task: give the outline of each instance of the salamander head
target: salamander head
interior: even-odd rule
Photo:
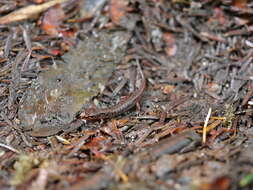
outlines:
[[[94,108],[88,108],[86,109],[80,113],[80,118],[82,119],[91,120],[95,120],[99,118],[96,118],[96,116],[97,110]]]

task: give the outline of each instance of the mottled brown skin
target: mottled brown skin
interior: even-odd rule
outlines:
[[[140,66],[138,64],[138,69],[140,73],[141,77],[141,83],[140,87],[136,90],[129,96],[125,99],[114,106],[107,108],[100,109],[94,108],[90,108],[85,110],[85,111],[80,114],[80,118],[82,119],[89,120],[96,120],[110,118],[114,117],[134,107],[138,102],[141,98],[146,86],[146,80],[142,70]]]

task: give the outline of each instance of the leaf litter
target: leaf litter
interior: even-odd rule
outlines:
[[[199,1],[129,0],[125,1],[103,0],[90,1],[82,0],[56,1],[1,1],[0,24],[0,108],[1,170],[0,185],[2,189],[34,189],[38,186],[42,189],[208,189],[252,189],[252,81],[252,45],[251,28],[252,4],[248,1]],[[103,110],[123,102],[141,86],[135,62],[139,62],[146,78],[147,86],[139,101],[139,105],[112,118],[96,121],[82,120],[77,116],[91,106]],[[37,7],[31,11],[30,7]]]

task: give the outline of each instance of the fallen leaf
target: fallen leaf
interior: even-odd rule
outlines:
[[[246,8],[248,1],[249,0],[233,0],[233,6],[234,6],[238,8]]]
[[[124,0],[110,0],[109,8],[110,16],[111,20],[116,24],[120,24],[122,17],[124,17],[126,15],[127,9],[128,1]]]
[[[166,43],[166,46],[165,51],[168,56],[172,56],[176,54],[177,50],[177,47],[175,42],[175,38],[173,34],[168,32],[167,32],[163,34],[163,38]]]
[[[200,190],[215,190],[213,189],[222,190],[229,190],[230,188],[231,182],[231,178],[227,176],[221,176],[217,178],[210,183],[207,183],[201,184],[199,188],[197,189]]]
[[[60,34],[60,25],[61,25],[64,18],[65,18],[65,14],[61,6],[57,5],[47,11],[44,16],[42,20],[42,28],[48,35],[53,36],[59,36]]]

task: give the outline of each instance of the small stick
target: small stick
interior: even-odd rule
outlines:
[[[202,143],[205,144],[206,142],[207,128],[208,122],[210,118],[212,110],[213,109],[209,108],[208,114],[207,114],[204,125],[203,130]]]

